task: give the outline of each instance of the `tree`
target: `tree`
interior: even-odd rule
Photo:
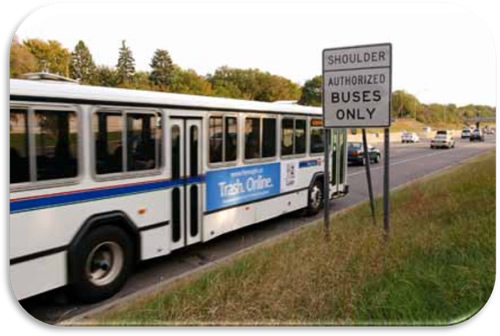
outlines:
[[[257,69],[237,69],[224,66],[218,68],[213,75],[209,75],[208,79],[212,85],[216,95],[242,99],[263,101],[292,100],[297,100],[300,96],[300,89],[298,85],[286,78],[261,71]]]
[[[49,40],[48,42],[38,39],[27,39],[23,44],[35,57],[37,61],[37,70],[57,74],[62,76],[69,77],[69,66],[72,54],[57,41],[53,40]]]
[[[70,76],[73,78],[78,80],[82,83],[86,83],[88,84],[92,82],[96,71],[96,67],[91,54],[84,42],[80,40],[77,44],[71,56],[70,71]]]
[[[135,61],[133,57],[132,52],[129,47],[127,47],[124,40],[122,40],[122,45],[119,51],[119,56],[117,66],[117,80],[119,85],[132,81],[135,71]]]
[[[167,50],[157,49],[154,54],[150,64],[152,71],[149,76],[149,80],[155,85],[162,87],[166,87],[172,83],[173,73],[174,68],[172,60]]]
[[[311,79],[306,81],[302,89],[302,93],[298,104],[304,105],[313,106],[322,106],[322,76],[316,76]]]
[[[23,45],[18,40],[17,36],[15,36],[12,42],[10,52],[10,78],[20,78],[23,74],[37,71],[37,60],[33,54]]]
[[[174,65],[174,67],[171,85],[168,87],[168,91],[171,92],[188,94],[205,95],[213,95],[213,90],[211,85],[209,81],[204,77],[199,75],[192,69],[184,70],[179,67]]]
[[[392,95],[392,116],[402,118],[406,117],[409,118],[414,118],[418,115],[416,112],[417,110],[421,110],[421,104],[418,100],[414,95],[410,94],[403,90],[395,90]]]
[[[160,90],[160,88],[156,87],[149,79],[151,74],[149,72],[141,71],[137,71],[134,76],[134,84],[136,89],[147,90],[153,91],[154,90]]]
[[[243,98],[243,94],[236,84],[231,82],[227,82],[222,85],[215,85],[215,87],[213,87],[214,93],[213,92],[214,95],[219,97],[234,98]],[[214,86],[213,82],[209,80],[212,86]]]
[[[132,80],[130,80],[127,82],[121,84],[120,87],[123,88],[133,89],[146,90],[152,91],[156,90],[160,90],[160,87],[156,86],[155,86],[150,82],[149,78],[150,74],[148,72],[140,71],[136,71],[133,76]]]
[[[107,66],[98,66],[96,69],[95,75],[91,84],[94,84],[106,87],[117,87],[118,85],[117,73],[115,69],[112,68]]]
[[[225,66],[217,68],[213,75],[209,75],[208,79],[217,93],[230,94],[225,97],[254,100],[258,87],[256,75],[258,70],[254,69],[249,69],[245,70],[232,68]]]
[[[258,86],[258,90],[255,96],[255,100],[269,102],[277,101],[282,100],[290,100],[295,101],[299,100],[300,96],[300,88],[297,84],[286,78],[277,75],[273,75],[267,72],[259,72],[257,75]]]

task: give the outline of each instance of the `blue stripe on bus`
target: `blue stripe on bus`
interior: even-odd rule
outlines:
[[[42,208],[52,207],[76,203],[91,201],[100,199],[116,197],[165,189],[186,184],[200,183],[204,181],[204,176],[198,176],[185,179],[157,181],[149,183],[143,183],[135,185],[112,187],[103,189],[84,191],[76,191],[73,193],[26,199],[14,200],[10,202],[10,212],[13,213],[39,209]]]

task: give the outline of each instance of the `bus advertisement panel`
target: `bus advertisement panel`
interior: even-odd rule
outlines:
[[[206,210],[210,212],[216,210],[273,196],[280,194],[280,162],[248,167],[240,167],[207,172],[206,179],[207,196]]]

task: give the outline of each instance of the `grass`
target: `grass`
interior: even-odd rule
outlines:
[[[324,242],[322,224],[318,222],[276,241],[254,249],[226,263],[207,271],[176,282],[156,293],[92,317],[84,323],[107,325],[384,325],[445,325],[457,323],[474,315],[487,301],[492,291],[495,279],[495,152],[490,152],[468,163],[395,192],[391,196],[391,237],[385,241],[381,227],[372,225],[369,207],[366,203],[335,216],[331,222],[331,241]],[[378,218],[381,218],[381,200],[377,200]]]

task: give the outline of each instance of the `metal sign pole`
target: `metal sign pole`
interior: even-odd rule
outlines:
[[[370,203],[373,221],[373,224],[376,225],[376,220],[375,207],[373,193],[371,176],[370,165],[370,160],[367,141],[366,130],[367,129],[362,129],[363,147],[366,172],[366,176],[367,180]]]
[[[389,215],[389,159],[390,155],[389,150],[389,141],[390,141],[389,137],[390,133],[389,132],[389,128],[384,128],[384,148],[385,146],[384,155],[384,189],[383,193],[384,203],[384,227],[385,237],[388,238],[390,230]]]
[[[324,153],[325,151],[324,160],[324,191],[323,195],[324,205],[324,229],[325,241],[329,241],[330,237],[329,222],[329,184],[330,179],[329,175],[329,142],[330,130],[324,127]]]

